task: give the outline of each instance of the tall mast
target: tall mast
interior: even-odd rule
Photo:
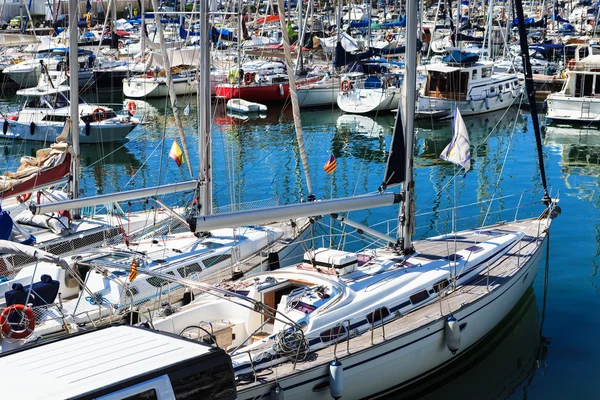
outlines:
[[[73,152],[71,171],[72,171],[72,183],[71,188],[73,199],[77,199],[79,194],[80,149],[79,136],[79,103],[78,70],[79,66],[78,61],[78,29],[77,25],[78,21],[78,0],[69,0],[68,6],[69,16],[69,48],[70,82],[70,101],[71,133]],[[73,209],[73,218],[79,218],[80,209]]]
[[[310,178],[308,158],[305,150],[302,126],[300,118],[300,112],[296,89],[296,84],[293,67],[292,66],[291,55],[286,23],[285,11],[283,0],[278,0],[278,9],[280,24],[282,31],[283,43],[285,58],[286,69],[289,81],[289,92],[291,100],[297,141],[305,175],[308,192],[308,195],[313,194],[312,186]]]
[[[414,228],[414,212],[413,208],[414,182],[413,178],[414,138],[414,119],[415,105],[417,54],[416,45],[417,37],[417,16],[416,1],[407,1],[406,19],[407,23],[405,65],[405,77],[403,87],[403,111],[402,120],[404,128],[407,157],[404,184],[404,192],[403,201],[400,219],[402,235],[402,248],[405,253],[412,252],[412,236]]]
[[[543,149],[535,95],[535,89],[533,81],[531,63],[529,57],[529,52],[526,29],[524,19],[522,0],[515,0],[516,12],[518,20],[518,27],[525,80],[525,84],[535,136],[540,172],[544,193],[543,202],[549,206],[551,200],[548,192],[543,155]]]
[[[200,215],[204,216],[212,214],[212,179],[211,158],[212,154],[211,145],[211,104],[210,81],[210,46],[208,38],[209,22],[208,2],[205,0],[200,0],[199,10],[200,18],[200,57],[199,68],[200,74],[197,93],[199,141],[198,141],[200,160],[199,174],[198,175],[200,190]]]
[[[193,177],[193,171],[191,165],[191,161],[179,110],[178,102],[174,87],[170,62],[165,40],[161,18],[159,12],[159,5],[157,0],[152,0],[152,6],[153,4],[155,22],[158,30],[161,50],[163,58],[163,64],[166,74],[168,90],[171,103],[176,124],[182,144],[184,154],[187,161],[186,163],[191,177]]]

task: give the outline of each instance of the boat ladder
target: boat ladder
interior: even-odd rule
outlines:
[[[583,101],[581,107],[581,118],[589,118],[590,116],[591,101]]]

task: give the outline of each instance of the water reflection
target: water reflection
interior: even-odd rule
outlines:
[[[397,400],[414,399],[432,400],[448,397],[459,396],[463,399],[506,399],[518,389],[526,393],[528,385],[540,366],[544,366],[548,348],[546,339],[540,337],[539,313],[533,288],[529,288],[515,307],[491,334],[486,339],[453,363],[439,371],[427,377],[425,382],[402,389],[388,398]]]

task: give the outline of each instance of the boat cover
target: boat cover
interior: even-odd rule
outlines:
[[[478,61],[479,57],[476,53],[464,52],[457,50],[453,50],[450,54],[441,60],[446,63],[465,64],[470,64],[474,63]]]

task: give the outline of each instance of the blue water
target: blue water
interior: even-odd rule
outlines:
[[[462,366],[457,376],[442,380],[434,394],[449,390],[454,398],[463,393],[459,384],[496,376],[474,391],[465,391],[465,398],[600,398],[597,336],[600,331],[600,284],[597,274],[600,215],[598,198],[600,131],[551,128],[546,131],[544,139],[544,158],[551,194],[560,197],[561,215],[552,226],[549,250],[547,300],[544,310],[544,260],[533,287],[508,323],[513,328],[499,333],[481,355]],[[415,153],[416,200],[416,237],[438,235],[455,227],[461,229],[515,218],[517,205],[522,205],[518,217],[540,214],[542,192],[530,114],[515,107],[508,111],[465,119],[471,136],[472,169],[465,175],[438,156],[451,137],[449,122],[419,121]],[[284,204],[298,201],[308,194],[296,142],[291,110],[270,110],[267,117],[241,121],[227,117],[222,105],[216,108],[213,133],[214,206],[262,200]],[[371,117],[342,116],[338,110],[302,111],[302,119],[313,192],[319,199],[375,192],[382,182],[394,121],[394,114]],[[81,191],[86,196],[190,179],[186,166],[178,167],[166,156],[177,133],[171,111],[165,111],[165,101],[159,101],[137,109],[145,123],[132,132],[130,140],[123,144],[82,147]],[[32,155],[42,145],[0,138],[0,171],[16,169],[21,155]],[[396,226],[397,206],[350,213],[352,218],[385,230]],[[192,107],[189,115],[183,117],[194,174],[198,169],[196,109]],[[337,160],[337,170],[330,176],[323,171],[323,166],[333,152]],[[171,201],[182,203],[190,199],[175,195]],[[493,197],[498,200],[491,205],[479,202]],[[454,215],[451,209],[454,204],[462,206]],[[182,99],[183,107],[192,99]]]

